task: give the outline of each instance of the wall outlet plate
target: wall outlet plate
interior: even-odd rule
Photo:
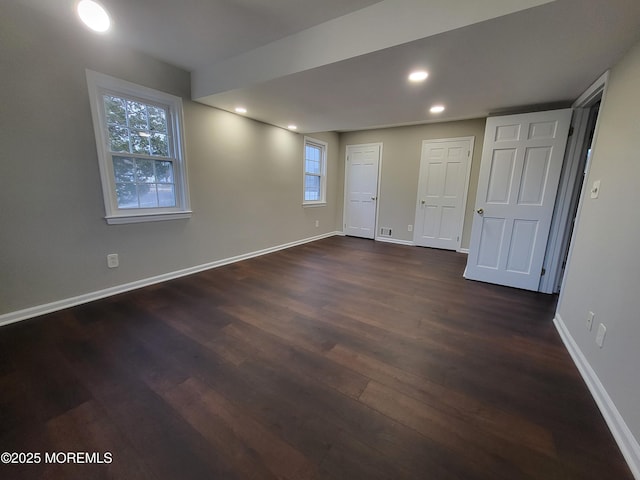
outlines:
[[[600,180],[597,180],[593,182],[593,183],[590,194],[592,199],[597,199],[599,195],[600,187]]]
[[[108,268],[117,268],[119,265],[119,259],[118,254],[108,254],[107,257],[107,264]]]

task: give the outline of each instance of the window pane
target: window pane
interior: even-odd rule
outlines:
[[[305,182],[304,201],[316,201],[320,200],[320,177],[312,175],[305,175]]]
[[[127,184],[118,183],[116,186],[117,202],[119,208],[138,208],[138,199],[136,185],[127,183]]]
[[[319,162],[320,160],[321,148],[314,146],[310,145],[306,145],[306,159],[309,160]]]
[[[151,155],[162,156],[169,156],[168,139],[167,135],[159,133],[153,133],[150,138],[151,150]]]
[[[149,133],[142,131],[131,131],[130,135],[131,143],[131,153],[145,154],[149,155],[150,151],[149,149],[150,145],[149,138]]]
[[[157,189],[155,184],[138,184],[138,192],[140,208],[153,208],[158,207]]]
[[[149,126],[150,130],[153,130],[166,133],[167,129],[166,118],[166,113],[164,109],[157,107],[147,106]]]
[[[174,183],[173,170],[173,166],[172,162],[164,161],[155,161],[156,169],[156,178],[157,182],[164,183]]]
[[[175,193],[175,189],[173,184],[157,184],[157,189],[159,204],[160,207],[174,207],[176,204]]]
[[[129,100],[126,102],[127,106],[127,114],[128,124],[129,128],[133,129],[137,129],[148,130],[148,125],[147,108],[145,104]]]
[[[130,152],[129,143],[129,132],[127,128],[126,128],[113,125],[108,127],[109,133],[109,149],[113,152]]]
[[[153,183],[157,180],[155,178],[154,167],[154,160],[146,160],[136,159],[136,183]]]
[[[135,164],[133,159],[124,157],[113,157],[113,163],[115,179],[116,183],[135,183]]]
[[[108,95],[104,95],[103,99],[108,124],[118,124],[126,127],[126,105],[124,100],[120,98],[114,96]]]
[[[320,162],[318,161],[306,160],[305,172],[309,173],[320,174]]]

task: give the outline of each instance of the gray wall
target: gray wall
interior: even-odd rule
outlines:
[[[407,226],[414,224],[422,144],[423,140],[474,136],[475,140],[461,247],[468,249],[470,238],[484,134],[486,119],[472,120],[351,132],[340,134],[340,184],[343,189],[344,167],[347,145],[383,142],[383,155],[380,179],[379,217],[378,230],[383,227],[392,229],[392,238],[407,241],[413,241],[413,233],[408,231]]]
[[[597,375],[637,440],[640,439],[640,378],[637,371],[640,364],[640,256],[636,250],[640,244],[640,186],[640,97],[638,90],[640,83],[640,42],[627,55],[612,71],[608,88],[602,106],[591,164],[564,283],[558,307],[558,313],[582,353]],[[602,322],[608,327],[603,349],[595,344],[597,325]],[[592,182],[599,179],[601,183],[599,199],[591,199],[589,193]],[[593,331],[587,331],[586,321],[589,310],[596,314]]]
[[[0,5],[0,64],[3,68],[0,100],[0,314],[11,312],[242,254],[334,231],[340,226],[341,197],[337,195],[339,140],[336,133],[315,134],[318,138],[329,142],[327,207],[302,208],[302,170],[303,136],[189,101],[190,83],[189,73],[140,54],[116,46],[103,37],[93,35],[78,25],[44,17],[13,1]],[[187,159],[193,215],[192,219],[122,225],[106,225],[105,216],[85,75],[86,68],[181,96],[184,100]],[[119,253],[120,268],[106,269],[106,254]]]

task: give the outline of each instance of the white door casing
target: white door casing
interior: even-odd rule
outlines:
[[[414,243],[419,246],[456,250],[460,248],[473,146],[473,136],[455,139],[425,140],[422,145],[422,149],[414,230]]]
[[[345,191],[344,234],[352,236],[373,239],[375,236],[378,193],[378,184],[379,170],[381,158],[382,144],[376,143],[375,144],[353,145],[348,145],[346,149],[345,176]]]
[[[488,118],[486,127],[468,260],[464,278],[531,290],[538,291],[545,252],[572,114],[572,109],[550,111]]]

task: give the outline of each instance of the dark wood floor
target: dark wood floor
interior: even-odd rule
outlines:
[[[0,452],[111,452],[113,461],[106,464],[62,464],[0,465],[0,479],[346,479],[573,480],[633,479],[621,454],[553,326],[554,297],[467,281],[462,278],[466,256],[451,252],[384,244],[353,238],[335,237],[88,304],[0,329]]]

